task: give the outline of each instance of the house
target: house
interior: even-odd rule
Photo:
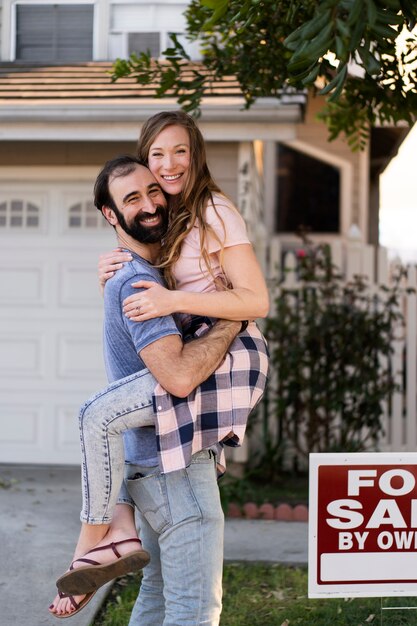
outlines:
[[[0,462],[77,463],[79,459],[77,417],[79,405],[105,384],[101,344],[101,303],[96,274],[97,256],[115,245],[114,233],[92,205],[92,184],[103,161],[117,154],[134,151],[141,122],[157,111],[178,107],[173,99],[155,100],[155,86],[140,87],[130,78],[111,84],[109,72],[113,59],[150,48],[157,56],[169,41],[169,32],[184,33],[183,3],[163,0],[146,3],[140,0],[0,0],[0,272],[1,276],[0,383],[0,413],[1,419]],[[353,154],[342,140],[328,144],[326,128],[314,118],[322,103],[319,98],[305,102],[305,95],[261,100],[245,112],[237,84],[233,79],[212,86],[212,93],[203,103],[200,125],[206,139],[211,170],[221,187],[240,207],[262,262],[271,236],[277,235],[285,246],[293,246],[295,226],[301,221],[330,240],[343,240],[353,223],[359,226],[362,241],[377,241],[377,184],[378,174],[394,153],[404,133],[396,129],[379,129],[374,133],[369,151]]]

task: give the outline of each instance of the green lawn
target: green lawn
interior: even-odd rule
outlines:
[[[293,568],[279,565],[273,566],[230,564],[225,566],[224,579],[224,604],[220,626],[369,626],[417,626],[417,610],[410,611],[401,610],[381,612],[381,606],[397,606],[417,605],[417,598],[391,599],[370,598],[362,599],[342,599],[308,600],[307,595],[307,572],[305,568]],[[137,594],[141,576],[132,576],[121,579],[112,590],[105,608],[92,626],[126,626]]]

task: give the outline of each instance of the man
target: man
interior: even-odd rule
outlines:
[[[164,474],[159,471],[155,428],[145,427],[127,431],[124,436],[127,466],[126,484],[139,512],[139,521],[143,546],[150,553],[151,562],[145,569],[139,596],[131,616],[130,626],[180,626],[203,624],[218,625],[221,608],[221,585],[223,554],[223,518],[216,478],[215,447],[193,454],[189,467]],[[170,316],[139,323],[131,322],[122,313],[122,301],[135,290],[130,284],[142,279],[163,282],[158,272],[152,265],[158,257],[160,239],[166,231],[168,221],[166,200],[152,174],[133,157],[121,157],[107,163],[97,179],[95,190],[96,205],[116,231],[119,245],[132,252],[133,261],[125,265],[105,287],[105,357],[109,380],[121,379],[146,366],[161,385],[174,396],[185,398],[220,365],[229,346],[241,328],[241,322],[219,321],[207,335],[184,345],[174,319]],[[179,433],[180,439],[190,437],[185,426]]]

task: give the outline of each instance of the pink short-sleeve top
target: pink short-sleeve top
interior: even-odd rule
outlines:
[[[213,194],[214,207],[211,201],[206,208],[206,220],[218,237],[219,241],[211,234],[207,235],[205,244],[209,257],[212,274],[208,271],[207,266],[201,255],[200,233],[197,219],[194,226],[184,240],[179,258],[174,267],[173,271],[177,284],[177,289],[199,293],[216,291],[216,284],[215,279],[222,276],[220,261],[221,241],[225,248],[241,244],[250,244],[245,223],[242,217],[230,201],[225,197],[219,194]]]

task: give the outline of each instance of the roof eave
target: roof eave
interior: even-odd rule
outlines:
[[[139,124],[158,111],[179,109],[175,99],[147,99],[141,98],[128,101],[111,99],[90,102],[80,101],[63,102],[55,101],[10,101],[0,107],[0,136],[3,140],[20,139],[47,139],[44,130],[48,129],[47,136],[57,139],[79,139],[78,135],[86,138],[86,125],[90,128],[88,134],[93,139],[96,133],[103,140],[107,128],[110,134],[114,133],[114,125],[122,125],[129,134],[128,127],[133,125],[136,135]],[[232,127],[235,138],[239,137],[239,128],[248,127],[256,124],[257,128],[271,125],[296,124],[302,122],[305,99],[303,95],[285,96],[281,99],[271,98],[260,98],[248,109],[244,108],[244,98],[230,97],[207,98],[202,102],[200,123],[207,125],[226,123]]]

